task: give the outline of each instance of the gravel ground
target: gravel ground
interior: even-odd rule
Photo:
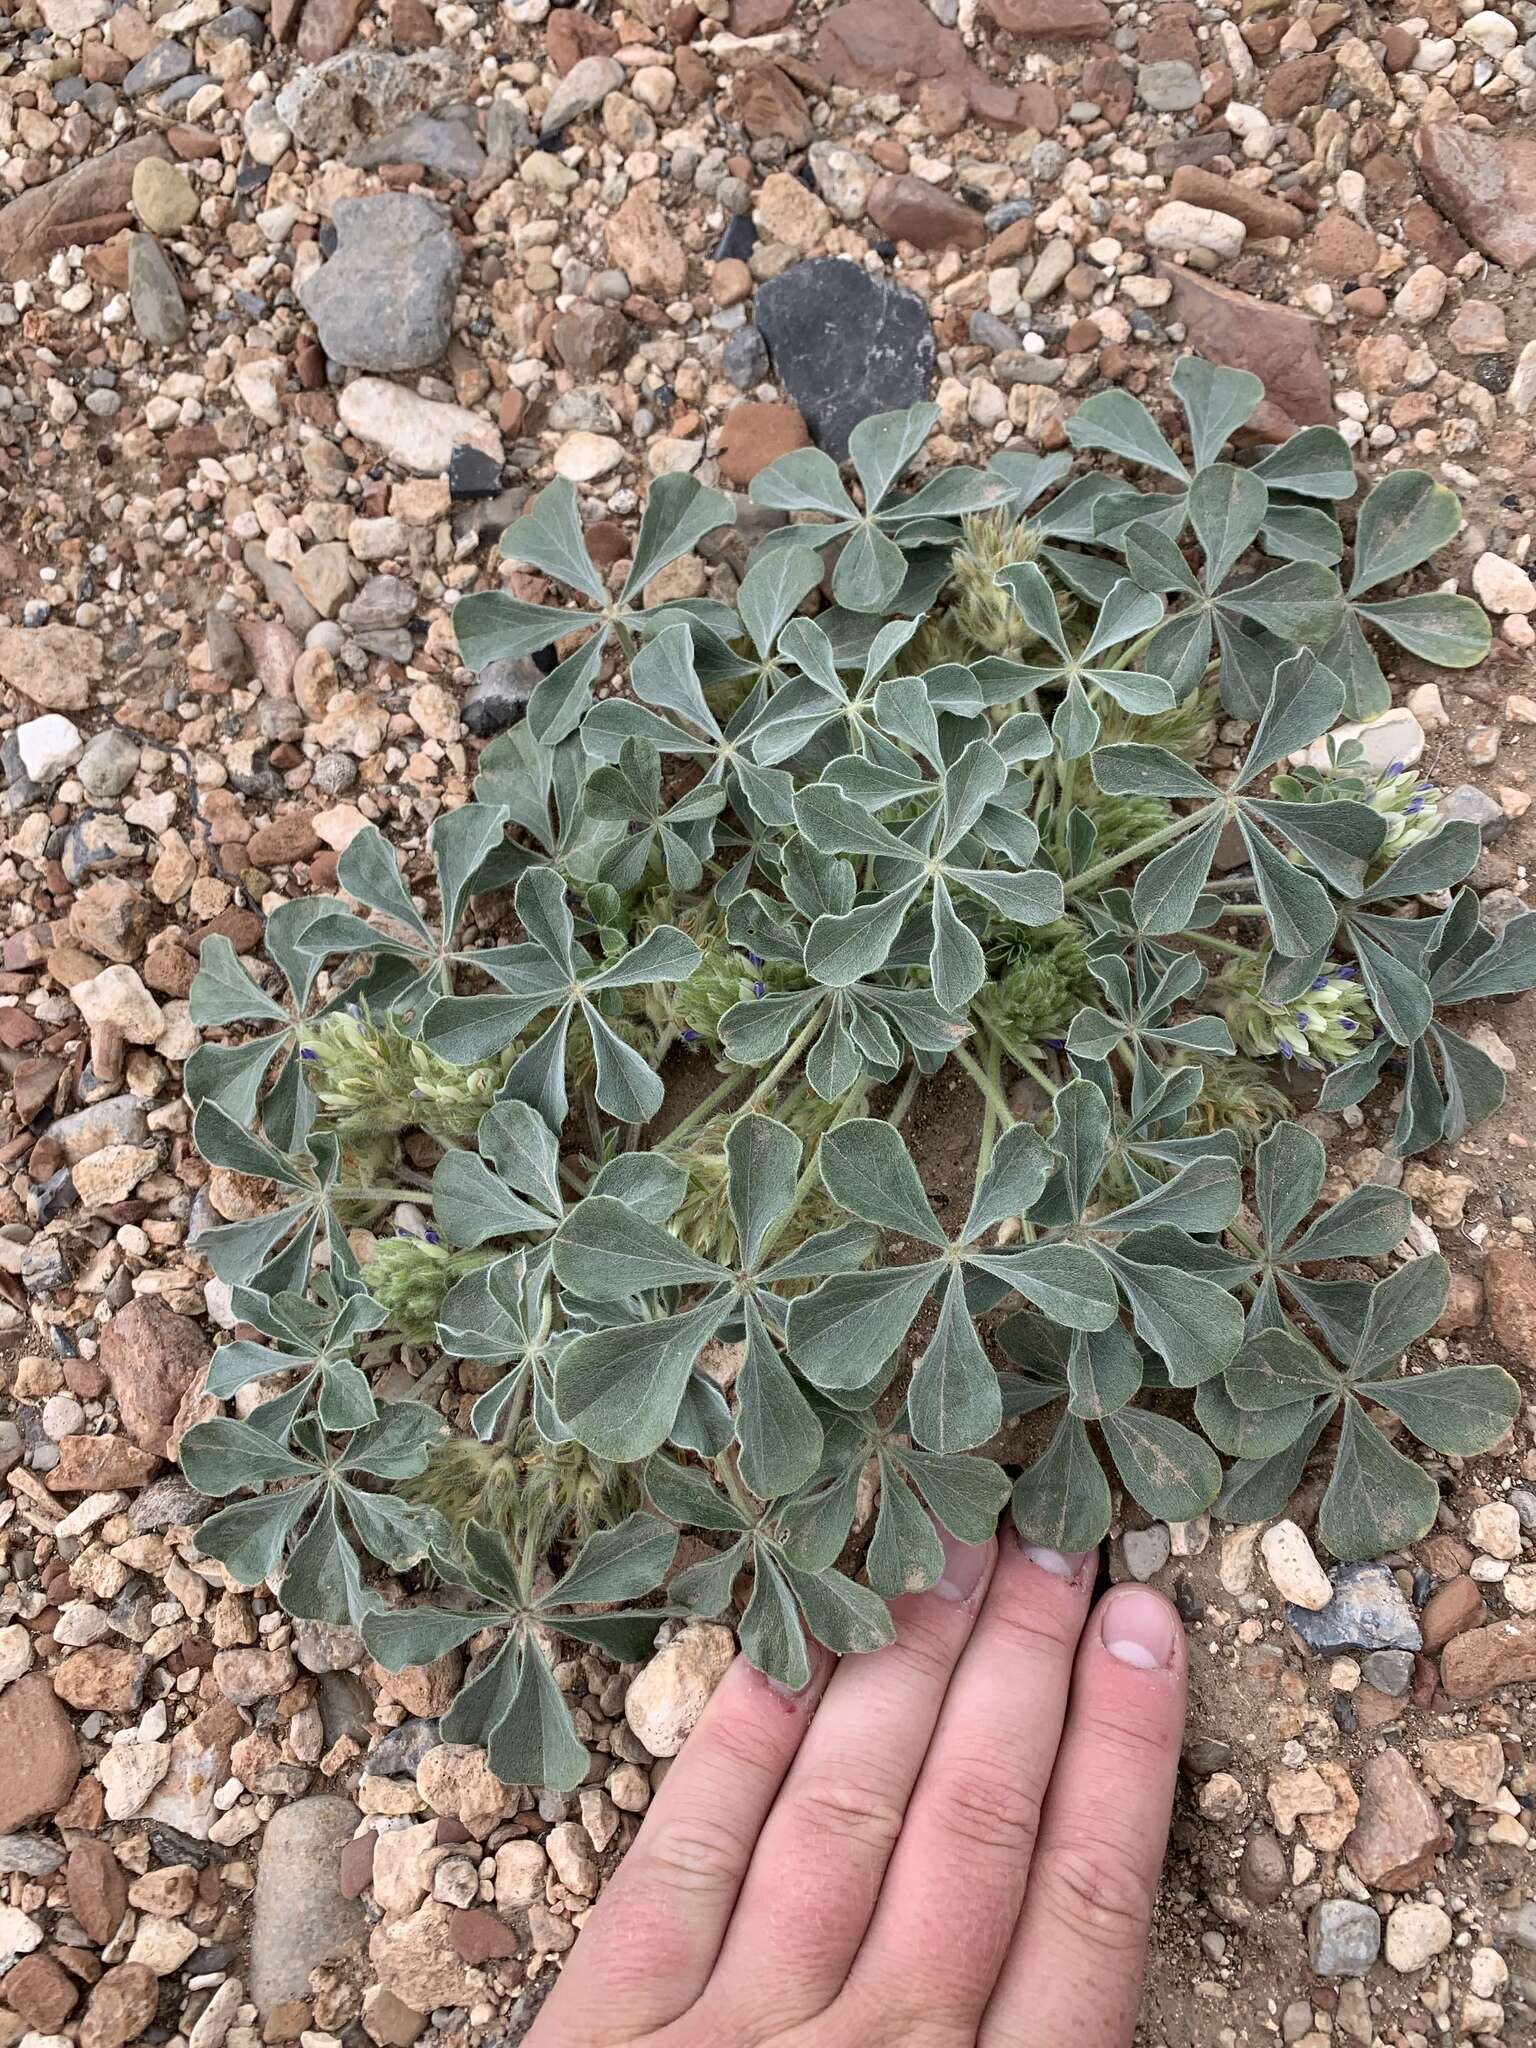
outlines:
[[[1365,4],[1107,6],[1103,0],[644,0],[553,10],[546,0],[0,1],[0,929],[0,1331],[6,1370],[0,1461],[0,2046],[515,2041],[731,1652],[726,1630],[694,1623],[636,1676],[588,1654],[560,1668],[595,1753],[590,1784],[572,1798],[508,1791],[436,1732],[462,1664],[385,1675],[350,1631],[288,1621],[196,1553],[201,1503],[173,1468],[228,1301],[184,1243],[201,1218],[246,1214],[252,1190],[197,1161],[179,1088],[199,946],[218,932],[251,957],[277,901],[334,887],[336,854],[376,821],[419,874],[427,825],[466,796],[481,743],[517,718],[538,671],[518,661],[473,677],[457,665],[450,611],[464,591],[541,581],[498,566],[493,537],[551,475],[578,484],[603,566],[622,560],[648,480],[680,469],[741,493],[764,462],[811,439],[838,452],[857,417],[934,396],[933,464],[1057,446],[1080,398],[1115,384],[1168,412],[1167,372],[1186,347],[1267,377],[1266,433],[1338,423],[1370,478],[1419,465],[1462,494],[1466,526],[1436,567],[1496,616],[1490,659],[1453,680],[1397,659],[1395,737],[1484,829],[1478,891],[1525,894],[1536,591],[1528,573],[1536,400],[1536,6],[1429,5],[1398,20]],[[1110,1566],[1172,1590],[1194,1640],[1195,1703],[1143,2029],[1150,2044],[1518,2042],[1535,2038],[1536,1452],[1527,1418],[1498,1455],[1440,1462],[1441,1525],[1386,1566],[1324,1574],[1308,1542],[1312,1493],[1272,1529],[1122,1528]],[[1536,1371],[1531,1005],[1477,1026],[1510,1077],[1506,1109],[1469,1139],[1405,1167],[1387,1157],[1377,1107],[1311,1123],[1331,1142],[1336,1184],[1400,1183],[1458,1277],[1432,1352]],[[733,554],[704,543],[650,597],[734,591]]]

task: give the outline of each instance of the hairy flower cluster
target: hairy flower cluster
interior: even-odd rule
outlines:
[[[392,1019],[377,1021],[361,1012],[337,1011],[306,1026],[303,1042],[306,1077],[321,1113],[345,1138],[372,1139],[382,1134],[419,1129],[446,1141],[473,1137],[505,1074],[505,1060],[472,1067],[457,1067],[406,1035]]]
[[[645,990],[647,1015],[659,1030],[673,1029],[684,1044],[718,1045],[720,1021],[727,1011],[739,1003],[807,987],[806,975],[788,963],[766,961],[730,946],[721,939],[709,945],[699,966],[684,983]]]
[[[378,1240],[364,1270],[368,1291],[385,1309],[389,1326],[406,1342],[425,1343],[434,1339],[444,1299],[453,1286],[471,1272],[492,1262],[493,1252],[451,1249],[432,1232],[423,1237],[404,1232]]]
[[[1002,509],[969,515],[962,523],[962,538],[953,553],[945,603],[929,615],[912,646],[914,665],[925,669],[949,662],[970,662],[987,655],[1017,656],[1030,637],[1004,586],[997,581],[998,570],[1037,558],[1042,539],[1035,527]]]
[[[1371,768],[1359,741],[1330,742],[1330,760],[1327,768],[1302,767],[1274,777],[1274,795],[1289,801],[1318,802],[1349,800],[1365,804],[1386,822],[1386,835],[1373,863],[1373,874],[1383,872],[1399,855],[1436,832],[1441,822],[1442,791],[1397,761],[1379,772]]]
[[[635,1468],[602,1459],[574,1440],[546,1443],[530,1420],[523,1422],[513,1443],[486,1443],[464,1438],[444,1439],[431,1446],[423,1472],[403,1485],[401,1494],[416,1505],[434,1508],[460,1539],[473,1521],[501,1536],[518,1555],[528,1543],[541,1553],[557,1541],[583,1542],[595,1530],[614,1526],[640,1506],[641,1488]]]
[[[1003,1045],[1033,1054],[1044,1044],[1063,1038],[1075,1014],[1086,1004],[1095,1000],[1098,992],[1087,966],[1088,934],[1071,918],[1050,925],[1034,928],[1018,927],[1010,934],[993,973],[973,1001],[972,1014],[979,1025],[996,1033]]]
[[[1335,1066],[1355,1057],[1378,1032],[1375,1014],[1356,967],[1328,962],[1307,991],[1286,1004],[1266,1000],[1261,993],[1262,962],[1247,959],[1234,962],[1218,982],[1222,1014],[1239,1049],[1255,1056],[1295,1060],[1310,1070]]]

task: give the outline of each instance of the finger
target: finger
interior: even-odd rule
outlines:
[[[964,1546],[945,1536],[946,1572],[935,1589],[892,1602],[897,1640],[880,1652],[843,1659],[764,1828],[708,1996],[720,2040],[750,2041],[754,2016],[768,2015],[781,2032],[823,2011],[840,1992],[866,1929],[952,1674],[984,1598],[996,1545]]]
[[[855,2010],[866,1998],[885,2015],[945,2013],[959,2037],[971,2041],[1012,1939],[1064,1721],[1076,1652],[1093,1592],[1093,1558],[1026,1549],[1007,1531],[984,1605],[951,1682],[876,1909],[844,1994]]]
[[[1182,1631],[1172,1605],[1147,1587],[1126,1585],[1108,1593],[1090,1621],[1077,1659],[1067,1720],[1047,1798],[1019,1925],[979,2035],[980,2048],[1129,2048],[1139,2005],[1146,1947],[1170,1818],[1184,1716],[1186,1669]]]
[[[539,2048],[592,2048],[632,2039],[674,2021],[696,1999],[708,1980],[760,1831],[832,1674],[834,1660],[818,1650],[816,1674],[800,1694],[788,1694],[737,1656],[660,1788],[636,1840],[588,1921],[535,2030]]]

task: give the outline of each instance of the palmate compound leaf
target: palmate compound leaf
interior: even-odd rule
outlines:
[[[651,1312],[646,1320],[577,1335],[562,1351],[555,1369],[555,1402],[563,1422],[582,1443],[601,1456],[629,1461],[645,1457],[673,1436],[703,1349],[716,1336],[745,1344],[736,1386],[736,1427],[741,1475],[761,1499],[794,1491],[814,1473],[822,1450],[821,1426],[781,1352],[786,1306],[775,1290],[779,1283],[845,1272],[861,1264],[873,1242],[867,1229],[852,1227],[817,1233],[779,1260],[771,1256],[774,1241],[795,1207],[803,1144],[796,1134],[771,1118],[749,1115],[733,1125],[725,1144],[727,1201],[735,1243],[735,1263],[729,1267],[699,1256],[667,1229],[612,1196],[591,1194],[569,1213],[554,1239],[554,1270],[563,1287],[597,1301],[642,1301]]]
[[[305,1110],[297,1062],[291,1059],[321,964],[304,943],[311,927],[340,903],[324,897],[297,899],[277,905],[266,919],[264,948],[278,969],[288,994],[286,1005],[258,986],[242,965],[228,938],[215,932],[204,941],[189,996],[189,1019],[200,1032],[246,1024],[274,1027],[232,1046],[204,1040],[191,1055],[184,1070],[184,1089],[194,1110],[211,1101],[241,1126],[252,1123],[264,1088],[268,1094],[262,1120],[268,1135],[279,1145],[298,1145],[304,1134],[298,1123]]]
[[[1125,1490],[1151,1515],[1167,1521],[1190,1520],[1213,1503],[1222,1484],[1221,1462],[1200,1438],[1171,1416],[1133,1402],[1142,1385],[1143,1367],[1135,1342],[1119,1325],[1100,1335],[1066,1332],[1036,1314],[1012,1318],[1000,1332],[1001,1348],[1018,1370],[1004,1376],[1004,1405],[1010,1416],[1023,1416],[1064,1404],[1049,1440],[1014,1485],[1012,1507],[1014,1523],[1024,1541],[1071,1554],[1093,1550],[1109,1530],[1111,1489],[1088,1428],[1094,1422]]]
[[[807,1635],[837,1655],[866,1653],[894,1640],[894,1624],[880,1595],[833,1567],[838,1546],[830,1543],[826,1516],[817,1497],[827,1490],[816,1482],[796,1499],[771,1501],[752,1516],[701,1472],[658,1454],[645,1467],[646,1492],[657,1511],[683,1526],[706,1529],[727,1539],[720,1549],[679,1573],[669,1587],[669,1598],[691,1612],[714,1618],[728,1610],[736,1580],[745,1571],[752,1575],[752,1592],[738,1626],[740,1647],[756,1669],[794,1691],[805,1687],[812,1674]]]
[[[1433,1524],[1439,1504],[1438,1489],[1423,1469],[1386,1439],[1370,1414],[1372,1405],[1397,1416],[1410,1433],[1433,1449],[1467,1457],[1491,1450],[1506,1436],[1520,1410],[1520,1389],[1511,1377],[1494,1366],[1468,1366],[1384,1379],[1407,1346],[1429,1329],[1443,1306],[1449,1276],[1442,1260],[1426,1257],[1369,1288],[1354,1341],[1337,1367],[1289,1327],[1268,1328],[1248,1341],[1226,1374],[1225,1392],[1242,1417],[1257,1416],[1258,1454],[1231,1466],[1214,1512],[1228,1521],[1252,1521],[1280,1513],[1333,1418],[1340,1418],[1332,1472],[1318,1515],[1318,1533],[1331,1552],[1343,1561],[1375,1557],[1421,1538]]]
[[[478,1604],[466,1611],[425,1605],[373,1611],[363,1617],[363,1637],[371,1654],[390,1671],[430,1661],[487,1629],[501,1631],[500,1642],[470,1674],[441,1725],[444,1739],[484,1747],[490,1767],[504,1783],[538,1784],[569,1791],[584,1781],[590,1762],[548,1663],[543,1637],[553,1630],[632,1661],[645,1655],[667,1608],[635,1610],[628,1604],[647,1597],[662,1583],[676,1552],[677,1531],[655,1516],[636,1511],[618,1525],[591,1535],[561,1579],[540,1594],[528,1565],[497,1532],[471,1522],[462,1552],[434,1548],[433,1563],[440,1578],[474,1596]]]
[[[591,1041],[596,1068],[595,1095],[599,1107],[623,1122],[643,1123],[655,1115],[664,1101],[664,1085],[643,1058],[615,1032],[602,1013],[601,999],[611,992],[685,980],[700,962],[700,950],[683,932],[667,924],[655,925],[635,947],[613,959],[595,964],[578,943],[561,876],[551,868],[532,868],[521,876],[515,890],[516,909],[529,936],[526,942],[468,957],[498,984],[499,994],[443,998],[432,1005],[421,1027],[422,1043],[457,1064],[472,1065],[490,1058],[518,1040],[537,1019],[555,1013],[540,1035],[520,1053],[503,1084],[502,1095],[528,1103],[554,1131],[563,1125],[567,1111],[565,1055],[572,1018],[579,1018]]]
[[[443,1527],[435,1513],[400,1500],[391,1487],[425,1469],[429,1446],[443,1431],[443,1419],[424,1404],[407,1401],[381,1405],[372,1422],[346,1436],[334,1449],[317,1419],[298,1414],[305,1390],[303,1383],[240,1420],[223,1417],[195,1425],[181,1440],[182,1471],[196,1490],[220,1499],[253,1487],[276,1488],[226,1507],[200,1525],[197,1542],[203,1554],[218,1559],[243,1584],[275,1583],[286,1611],[305,1619],[356,1626],[377,1599],[363,1583],[357,1548],[395,1569],[404,1569],[439,1540]]]

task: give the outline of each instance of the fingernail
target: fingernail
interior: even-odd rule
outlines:
[[[1171,1661],[1175,1641],[1175,1622],[1168,1604],[1154,1593],[1138,1588],[1125,1588],[1107,1597],[1101,1610],[1100,1635],[1106,1649],[1118,1661],[1141,1670],[1162,1669]]]
[[[946,1557],[943,1574],[932,1590],[942,1600],[959,1603],[969,1598],[979,1581],[987,1561],[987,1545],[974,1546],[961,1543],[941,1527],[935,1526]]]
[[[829,1668],[829,1659],[817,1644],[809,1643],[808,1648],[811,1665],[811,1675],[803,1686],[796,1689],[764,1673],[756,1673],[767,1691],[777,1700],[787,1706],[800,1706],[812,1700],[820,1690]]]
[[[1023,1555],[1033,1564],[1050,1575],[1070,1582],[1076,1579],[1092,1553],[1065,1554],[1053,1549],[1026,1544],[1021,1541],[1019,1547]]]

